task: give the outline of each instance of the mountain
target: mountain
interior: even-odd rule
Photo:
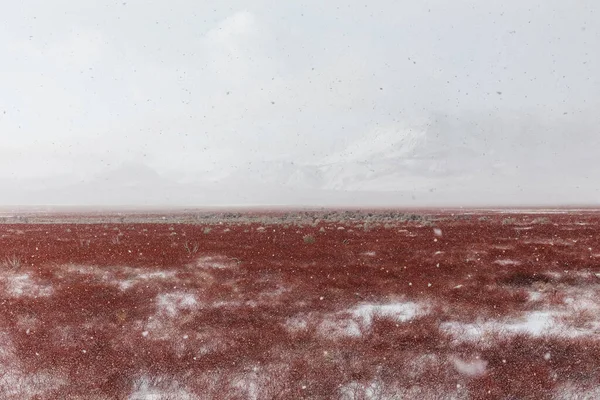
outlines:
[[[518,170],[510,170],[502,160],[483,156],[476,143],[445,143],[425,131],[387,129],[375,132],[373,136],[364,136],[349,142],[338,151],[314,161],[301,163],[285,158],[249,162],[214,172],[209,171],[185,176],[166,176],[141,163],[126,163],[80,181],[71,176],[58,176],[51,179],[0,180],[1,189],[0,204],[7,205],[189,206],[234,206],[255,205],[312,206],[407,206],[500,204],[547,203],[580,203],[582,198],[600,197],[597,193],[591,193],[584,179],[570,179],[567,186],[564,177],[540,177],[540,171],[532,175],[520,174]]]

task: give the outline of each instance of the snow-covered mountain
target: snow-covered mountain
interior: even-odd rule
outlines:
[[[268,185],[293,189],[297,191],[306,190],[342,191],[357,192],[365,191],[374,192],[416,191],[428,190],[435,186],[440,176],[447,176],[447,164],[443,157],[438,157],[428,149],[426,131],[388,129],[374,132],[351,142],[340,150],[315,161],[301,163],[284,160],[254,162],[243,165],[233,170],[221,183],[237,184],[241,187],[254,187],[258,185]]]
[[[544,203],[538,199],[559,203],[574,202],[585,189],[573,181],[568,189],[557,180],[557,187],[544,186],[513,172],[500,160],[482,155],[479,142],[441,141],[436,133],[423,129],[400,129],[392,127],[375,131],[344,144],[337,151],[315,160],[299,162],[287,157],[274,155],[274,159],[239,163],[226,169],[189,174],[185,177],[164,175],[142,163],[125,163],[84,180],[78,180],[70,176],[25,181],[7,180],[0,182],[3,192],[0,204],[11,205],[139,205],[143,206],[278,205],[340,206],[344,205],[373,206],[413,206],[459,204],[512,204],[516,201],[522,203],[530,192],[534,202]],[[518,198],[514,196],[516,190],[524,194]]]

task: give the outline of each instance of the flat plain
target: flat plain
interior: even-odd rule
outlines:
[[[600,399],[600,212],[592,209],[464,210],[330,210],[126,212],[37,212],[0,214],[0,397],[6,399],[434,399]]]

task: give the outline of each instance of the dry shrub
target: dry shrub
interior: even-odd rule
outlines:
[[[527,271],[514,271],[503,277],[498,280],[501,285],[522,286],[531,286],[536,283],[542,283],[547,284],[552,282],[552,279],[548,276],[542,273]]]
[[[304,235],[303,238],[304,243],[308,244],[312,244],[316,242],[316,240],[314,236],[310,235]]]
[[[0,264],[3,268],[16,270],[20,268],[22,264],[22,258],[16,255],[5,256],[4,258]]]
[[[599,384],[597,369],[597,358],[600,353],[600,345],[596,339],[569,339],[552,337],[548,338],[537,338],[522,334],[500,339],[495,345],[486,349],[482,349],[482,358],[488,361],[488,371],[486,375],[472,381],[469,387],[472,396],[477,399],[492,398],[551,398],[555,390],[560,384],[573,383],[580,386]]]
[[[467,286],[457,289],[448,292],[446,299],[450,308],[447,312],[451,317],[465,321],[483,317],[492,317],[497,318],[521,311],[527,306],[529,299],[529,294],[524,290],[511,290],[496,286],[489,285],[483,286],[477,285],[475,286]]]

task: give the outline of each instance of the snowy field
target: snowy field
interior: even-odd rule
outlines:
[[[493,209],[444,212],[402,213],[389,211],[338,213],[323,212],[234,214],[201,216],[62,215],[58,216],[30,215],[0,226],[0,399],[406,399],[600,399],[600,215],[590,211],[502,212]]]

